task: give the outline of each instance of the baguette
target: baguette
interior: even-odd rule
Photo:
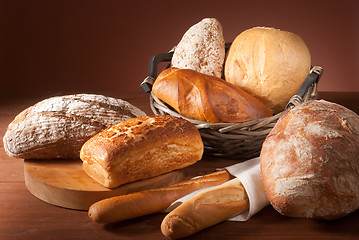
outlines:
[[[194,191],[207,187],[219,185],[229,180],[231,175],[225,170],[221,170],[201,177],[181,182],[164,187],[130,194],[108,198],[95,203],[89,208],[88,215],[94,221],[100,223],[109,223],[121,221],[158,212],[163,211],[167,208],[176,200]]]
[[[249,199],[243,186],[239,179],[236,178],[221,185],[208,190],[206,190],[197,194],[176,208],[163,219],[161,226],[162,233],[167,237],[171,239],[177,239],[189,236],[204,229],[224,221],[249,209]]]

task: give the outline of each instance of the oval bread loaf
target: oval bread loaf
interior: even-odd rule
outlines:
[[[126,120],[136,117],[145,116],[144,112],[125,101],[100,95],[88,94],[76,94],[71,95],[52,97],[44,100],[26,109],[16,116],[14,120],[9,125],[3,139],[5,152],[10,156],[27,159],[45,159],[62,158],[79,159],[79,153],[82,146],[88,139],[106,128]]]
[[[113,126],[101,132],[90,139],[83,145],[80,156],[83,161],[83,168],[88,175],[105,187],[112,188],[133,181],[151,178],[177,169],[183,168],[196,162],[201,159],[204,149],[203,143],[199,132],[195,126],[188,121],[177,117],[162,115],[147,116],[131,119]]]
[[[223,65],[225,56],[225,44],[222,27],[218,20],[214,18],[206,18],[194,25],[184,34],[181,40],[176,47],[170,64],[174,67],[185,69],[191,69],[204,74],[215,76],[221,78],[222,76]]]
[[[260,156],[261,173],[264,186],[269,201],[276,210],[284,215],[296,217],[331,219],[342,217],[358,209],[359,203],[359,116],[343,106],[321,100],[304,103],[293,108],[281,117],[264,142]]]
[[[154,84],[152,90],[156,97],[168,104],[185,117],[192,119],[214,123],[223,122],[237,123],[272,116],[272,112],[262,102],[236,86],[216,77],[199,73],[193,70],[187,69],[180,69],[172,67],[161,72]]]

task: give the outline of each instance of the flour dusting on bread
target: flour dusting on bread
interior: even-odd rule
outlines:
[[[222,27],[219,21],[214,18],[206,18],[194,25],[184,34],[181,40],[175,49],[171,63],[173,67],[185,69],[191,69],[201,73],[215,76],[221,78],[222,74],[223,66],[225,55],[225,44]]]

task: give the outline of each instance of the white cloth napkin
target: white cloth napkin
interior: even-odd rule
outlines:
[[[246,221],[252,216],[258,212],[267,205],[270,204],[268,200],[265,193],[261,178],[259,163],[259,157],[258,157],[225,168],[230,174],[238,178],[242,183],[247,193],[249,199],[250,205],[249,209],[241,214],[234,217],[228,220],[235,221]],[[185,201],[201,191],[207,190],[214,187],[210,187],[193,192],[177,200],[168,207],[165,212],[169,212],[178,206]]]

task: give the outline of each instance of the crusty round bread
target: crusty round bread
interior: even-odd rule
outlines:
[[[277,211],[286,216],[325,219],[335,219],[351,213],[359,208],[359,116],[350,110],[340,105],[322,100],[317,100],[304,103],[291,109],[281,117],[264,142],[260,156],[260,163],[262,178],[267,197],[272,205]]]
[[[272,28],[262,27],[256,27],[247,30],[238,35],[233,42],[229,50],[227,58],[225,62],[225,80],[238,86],[259,99],[271,109],[274,113],[282,111],[292,96],[297,92],[310,70],[311,62],[311,58],[310,53],[304,41],[297,35],[293,33]]]

